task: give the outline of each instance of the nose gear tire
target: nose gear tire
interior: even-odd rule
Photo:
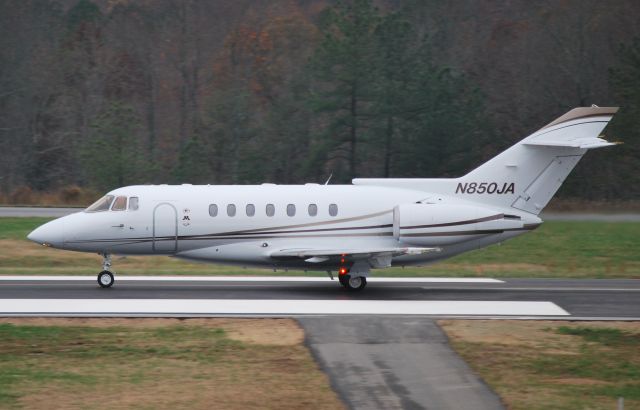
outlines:
[[[111,271],[104,270],[98,274],[97,281],[100,287],[105,288],[110,288],[114,283],[114,276]]]

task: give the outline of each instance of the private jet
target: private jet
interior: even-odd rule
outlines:
[[[542,223],[539,215],[574,167],[589,149],[615,145],[600,135],[618,109],[593,106],[576,108],[558,118],[462,177],[441,179],[409,178],[355,178],[350,185],[277,185],[268,183],[248,186],[196,185],[151,185],[131,186],[115,189],[84,210],[46,223],[29,234],[28,239],[45,246],[74,251],[98,253],[103,256],[103,267],[96,279],[100,287],[109,288],[114,284],[111,255],[167,255],[181,259],[277,269],[293,269],[309,271],[326,271],[332,280],[336,272],[340,284],[350,292],[364,289],[371,270],[397,266],[423,265],[510,239],[535,229]]]

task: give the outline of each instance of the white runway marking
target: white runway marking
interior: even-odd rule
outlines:
[[[197,314],[216,315],[295,315],[316,314],[331,315],[338,314],[413,315],[457,315],[554,316],[569,316],[568,312],[551,302],[495,301],[389,301],[367,300],[295,300],[213,299],[209,300],[157,299],[0,299],[0,315],[36,315],[40,314],[59,315],[123,315],[151,314],[164,316]]]
[[[272,276],[128,276],[115,274],[116,283],[122,281],[167,281],[204,282],[324,282],[331,281],[329,277]],[[390,277],[370,277],[366,279],[370,282],[420,283],[504,283],[504,281],[490,278],[457,278],[435,277],[398,278]],[[48,276],[44,275],[32,276],[10,275],[12,276],[0,276],[0,281],[96,281],[96,276]]]

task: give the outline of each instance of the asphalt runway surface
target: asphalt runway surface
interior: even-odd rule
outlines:
[[[640,320],[640,280],[610,279],[597,280],[533,279],[480,280],[471,278],[443,278],[371,279],[365,291],[357,293],[348,292],[327,278],[295,277],[252,278],[214,277],[198,278],[128,277],[116,275],[116,282],[112,289],[100,289],[94,277],[0,277],[0,315],[39,314],[137,316],[288,316],[358,314],[393,315],[420,315],[432,317],[495,317],[588,320]]]

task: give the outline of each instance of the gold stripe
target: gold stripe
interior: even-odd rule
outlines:
[[[556,125],[575,120],[594,117],[608,116],[611,117],[618,111],[618,107],[580,107],[572,110],[563,115],[540,129],[540,130],[552,127]]]

